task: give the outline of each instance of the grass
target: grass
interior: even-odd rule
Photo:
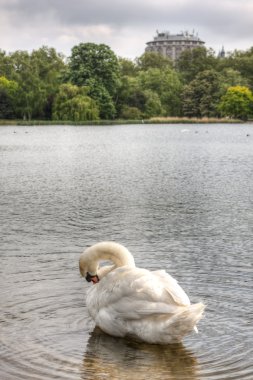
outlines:
[[[154,118],[150,118],[147,122],[156,124],[157,123],[170,123],[174,124],[178,123],[183,124],[207,124],[214,123],[240,123],[244,122],[242,120],[225,118],[210,118],[206,117],[200,118],[177,117],[152,117]]]
[[[176,117],[153,117],[153,118],[141,120],[125,120],[121,119],[111,120],[105,120],[83,121],[66,121],[44,120],[0,120],[0,125],[30,126],[43,125],[47,126],[52,125],[102,125],[116,125],[139,124],[196,124],[225,123],[229,124],[234,123],[243,123],[242,120],[223,118],[198,118]]]

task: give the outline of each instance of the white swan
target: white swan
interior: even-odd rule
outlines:
[[[128,336],[148,343],[163,344],[177,342],[194,329],[197,333],[196,323],[200,320],[205,306],[201,303],[191,305],[188,296],[173,278],[163,270],[151,271],[135,267],[134,256],[123,246],[113,242],[100,242],[86,249],[80,256],[79,265],[81,275],[85,277],[88,282],[92,281],[95,285],[90,288],[87,293],[87,308],[96,325],[110,335],[120,337]],[[98,267],[101,260],[111,260],[113,265]]]

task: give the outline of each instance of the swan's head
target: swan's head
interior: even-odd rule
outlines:
[[[97,283],[99,280],[99,278],[97,274],[98,268],[98,263],[91,258],[89,252],[85,251],[80,257],[79,262],[79,268],[81,276],[85,277],[85,279],[89,282]]]
[[[86,280],[90,282],[96,283],[105,276],[111,271],[117,267],[128,265],[135,267],[134,259],[130,252],[123,246],[117,243],[113,242],[101,242],[95,244],[88,248],[81,254],[79,262],[79,266],[81,275],[86,278]],[[113,265],[108,266],[99,268],[99,262],[104,260],[113,262]]]

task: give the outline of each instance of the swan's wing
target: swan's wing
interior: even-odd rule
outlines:
[[[92,287],[87,299],[87,304],[90,312],[93,317],[99,312],[104,311],[115,318],[134,319],[138,319],[156,314],[173,314],[177,311],[179,307],[189,303],[189,299],[174,279],[168,275],[164,277],[164,273],[159,272],[151,272],[144,269],[128,267],[122,267],[111,272],[97,284]]]
[[[161,281],[167,292],[171,295],[173,299],[178,305],[185,306],[190,305],[190,301],[189,298],[185,292],[173,277],[168,274],[165,270],[160,270],[156,271],[151,272]]]

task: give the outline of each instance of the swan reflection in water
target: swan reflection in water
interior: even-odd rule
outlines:
[[[126,339],[112,337],[104,333],[96,326],[89,339],[83,361],[83,365],[81,369],[81,379],[85,380],[120,379],[143,380],[149,378],[153,380],[163,379],[174,380],[198,380],[197,374],[198,364],[193,354],[180,343],[162,346],[158,345],[153,345],[131,341]]]

